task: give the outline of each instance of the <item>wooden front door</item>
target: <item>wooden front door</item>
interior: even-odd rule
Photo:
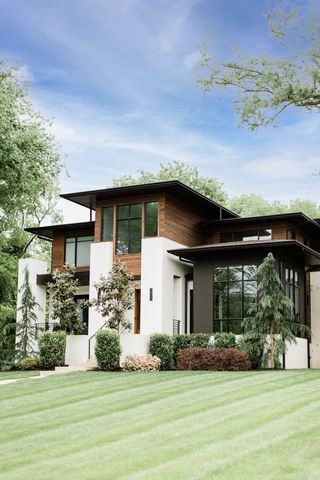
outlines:
[[[140,289],[136,289],[135,292],[135,299],[134,318],[134,334],[140,334],[140,313],[141,295],[141,291]]]

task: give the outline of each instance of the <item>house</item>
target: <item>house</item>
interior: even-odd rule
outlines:
[[[297,339],[297,345],[290,346],[286,356],[286,367],[320,367],[320,324],[318,300],[320,293],[320,223],[300,213],[294,213],[243,218],[178,181],[166,181],[155,183],[111,188],[60,195],[65,199],[88,208],[90,217],[88,222],[30,228],[26,230],[52,242],[52,259],[51,270],[63,268],[64,263],[74,264],[80,284],[75,301],[80,304],[81,300],[94,297],[96,293],[94,285],[102,275],[107,275],[115,261],[124,262],[136,281],[134,309],[129,315],[133,325],[132,333],[123,335],[121,340],[124,353],[146,353],[150,334],[157,332],[176,333],[230,331],[241,335],[241,323],[252,300],[256,298],[257,284],[257,267],[269,252],[273,253],[287,295],[293,300],[296,321],[311,326],[313,333],[311,344],[304,338]],[[93,309],[81,312],[88,329],[82,335],[69,335],[67,343],[67,363],[82,363],[92,356],[96,332],[104,325],[104,319]],[[32,289],[42,310],[39,314],[39,329],[45,324],[46,286],[51,277],[47,272],[47,264],[38,260],[22,259],[19,268],[19,288],[22,284],[24,267],[28,264]],[[22,300],[18,295],[18,306]]]

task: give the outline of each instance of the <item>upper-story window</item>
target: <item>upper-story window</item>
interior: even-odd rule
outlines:
[[[295,321],[298,322],[300,321],[300,277],[299,273],[293,269],[289,268],[285,268],[285,291],[287,296],[292,300],[294,307],[294,311]]]
[[[82,267],[90,265],[90,245],[94,240],[94,236],[79,236],[77,237],[69,237],[65,239],[65,263],[72,265],[76,267]]]
[[[141,252],[142,223],[142,204],[132,204],[130,205],[125,205],[117,206],[117,224],[116,247],[116,254],[138,253]]]
[[[114,207],[112,206],[110,207],[105,207],[101,209],[101,240],[104,241],[113,241],[113,235],[114,213]]]
[[[230,232],[220,233],[220,242],[222,243],[226,242],[247,241],[255,241],[272,240],[272,229],[260,229],[258,230],[243,231],[235,232]]]
[[[154,237],[158,235],[158,202],[147,202],[149,203],[145,203],[144,218],[144,236],[147,237]]]

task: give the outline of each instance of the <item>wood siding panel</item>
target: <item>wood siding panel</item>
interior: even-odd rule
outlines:
[[[113,258],[115,263],[119,261],[125,264],[127,269],[128,273],[136,277],[136,278],[140,278],[141,276],[141,256],[142,255],[139,253],[134,254],[116,255],[115,254]]]

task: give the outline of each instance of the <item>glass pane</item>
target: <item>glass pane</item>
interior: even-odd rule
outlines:
[[[300,289],[296,287],[294,290],[294,299],[295,313],[298,314],[300,310]]]
[[[231,332],[235,334],[242,334],[243,332],[242,325],[241,327],[242,319],[231,319],[233,320],[229,320],[229,332]]]
[[[150,202],[145,204],[145,237],[153,237],[158,235],[158,203],[156,202]]]
[[[117,221],[117,235],[116,250],[116,254],[127,254],[129,251],[129,221],[127,220]]]
[[[244,280],[252,280],[257,278],[257,266],[255,265],[246,265],[243,267],[244,275]]]
[[[226,242],[224,243],[231,242],[233,240],[233,236],[231,232],[227,232],[229,233],[220,233],[220,242],[222,243]]]
[[[246,318],[249,314],[249,308],[257,304],[257,282],[255,281],[245,281],[243,285],[243,296],[244,308],[243,317]]]
[[[118,206],[117,209],[117,219],[128,219],[129,217],[129,205],[124,205],[122,206]]]
[[[140,204],[133,204],[135,205],[130,205],[130,218],[138,218],[142,216],[142,205]]]
[[[214,268],[214,275],[213,273],[214,280],[215,282],[219,282],[228,281],[228,267],[222,267],[220,268]]]
[[[77,243],[82,242],[93,242],[94,238],[93,236],[80,236],[82,237],[77,237]]]
[[[229,285],[229,318],[242,318],[242,284],[239,282],[230,282]]]
[[[288,282],[289,282],[290,278],[290,273],[288,268],[285,268],[285,281]]]
[[[105,207],[107,208],[102,208],[102,233],[101,237],[102,241],[112,241],[113,239],[113,226],[114,208],[112,207]]]
[[[85,266],[89,266],[90,264],[90,248],[91,242],[90,240],[84,241],[83,240],[77,242],[77,246],[76,265],[78,267]],[[79,239],[80,240],[81,236]]]
[[[259,235],[258,231],[250,231],[246,232],[243,232],[242,235],[242,240],[245,241],[252,241],[257,240],[259,239]]]
[[[137,219],[130,220],[130,253],[137,253],[141,252],[141,228],[142,221],[141,223],[141,218]]]
[[[68,238],[66,239],[65,250],[65,263],[71,265],[75,265],[75,238]]]
[[[213,332],[216,333],[228,332],[228,321],[226,320],[215,320],[213,323]]]
[[[260,230],[259,235],[259,240],[271,240],[272,238],[272,231],[271,229],[268,229],[264,230]]]
[[[242,279],[242,266],[239,266],[235,267],[229,267],[229,281],[241,281]]]
[[[214,288],[214,318],[217,319],[227,318],[227,302],[228,284],[226,283],[215,283]]]
[[[299,273],[295,271],[294,274],[294,281],[295,285],[299,285]]]

